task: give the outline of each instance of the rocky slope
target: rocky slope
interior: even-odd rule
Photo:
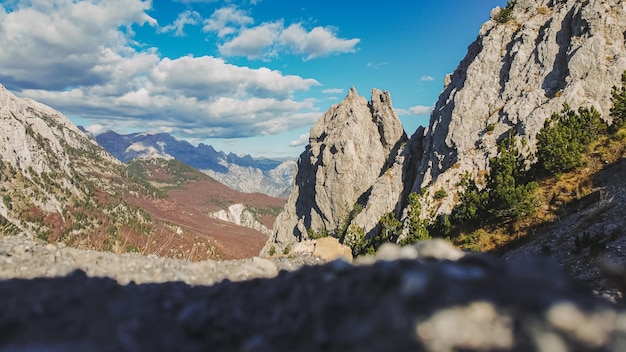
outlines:
[[[294,161],[280,161],[263,158],[255,159],[248,155],[241,157],[231,153],[218,152],[212,146],[201,143],[196,147],[185,141],[180,141],[166,133],[153,134],[149,133],[137,133],[121,135],[113,131],[109,131],[98,135],[94,137],[107,151],[123,162],[127,162],[139,158],[156,158],[175,159],[183,162],[203,172],[230,187],[238,191],[250,193],[259,192],[272,196],[286,198],[291,185],[295,163]]]
[[[373,89],[371,101],[359,96],[353,86],[344,101],[331,107],[311,129],[308,146],[299,158],[293,188],[284,211],[280,214],[275,224],[275,232],[264,249],[264,254],[273,246],[281,249],[298,240],[306,239],[308,230],[319,232],[337,228],[349,215],[357,202],[364,202],[367,198],[367,192],[373,182],[384,174],[393,162],[390,156],[396,154],[407,138],[399,120],[392,108],[390,93]]]
[[[114,198],[121,191],[145,191],[141,185],[130,181],[117,183],[119,187],[115,189],[113,180],[120,181],[124,178],[120,171],[120,163],[99,147],[95,141],[87,137],[64,116],[50,108],[31,100],[18,98],[0,85],[0,137],[3,141],[0,145],[0,184],[3,200],[0,204],[0,218],[4,233],[29,232],[44,238],[62,238],[80,240],[78,230],[91,228],[91,223],[95,218],[86,213],[85,207],[98,208],[102,211],[107,225],[120,226],[125,222],[142,222],[146,220],[128,205],[121,202],[108,208],[106,198]]]
[[[153,159],[149,162],[124,165],[107,152],[60,113],[34,101],[17,97],[0,86],[0,168],[0,233],[7,235],[25,233],[53,243],[61,242],[72,247],[148,254],[197,260],[211,258],[228,259],[250,257],[258,254],[268,237],[259,230],[272,225],[278,211],[284,204],[284,200],[260,194],[243,194],[227,187],[194,169],[175,160]],[[245,204],[249,214],[247,223],[230,223],[209,215],[234,204]]]
[[[536,141],[535,136],[553,112],[559,112],[565,102],[573,108],[594,106],[605,118],[609,116],[611,89],[614,85],[619,85],[622,73],[626,70],[626,3],[618,0],[599,0],[585,1],[519,0],[511,7],[512,19],[503,24],[493,19],[501,9],[492,10],[492,19],[483,25],[475,42],[469,46],[467,55],[451,76],[432,113],[429,128],[413,140],[424,150],[413,170],[415,177],[412,186],[413,191],[425,189],[431,197],[438,189],[445,189],[449,195],[456,194],[456,184],[467,171],[474,177],[488,168],[488,160],[497,153],[497,142],[511,128],[529,140],[527,151],[533,151]],[[453,196],[436,203],[436,212],[449,212],[453,203]],[[491,123],[494,128],[491,133],[486,130]]]
[[[268,245],[283,245],[301,239],[308,229],[326,228],[329,232],[334,231],[359,199],[364,209],[341,226],[363,229],[367,236],[375,235],[381,215],[393,211],[398,218],[407,217],[408,193],[421,194],[422,218],[429,218],[452,211],[461,178],[468,173],[476,179],[485,174],[491,157],[496,155],[498,142],[512,129],[529,141],[521,152],[528,154],[534,151],[537,133],[551,114],[560,111],[565,102],[573,108],[594,106],[606,119],[609,115],[612,86],[619,85],[622,74],[626,69],[626,3],[618,0],[577,1],[520,0],[509,2],[510,17],[504,20],[499,15],[503,9],[493,9],[490,20],[481,27],[476,41],[469,46],[467,54],[454,72],[446,78],[445,87],[436,104],[428,127],[418,129],[407,142],[381,152],[375,148],[363,148],[355,162],[345,164],[342,153],[327,153],[320,167],[338,164],[338,176],[323,174],[307,166],[315,162],[315,150],[333,150],[333,142],[313,139],[299,161],[296,182],[286,209],[280,216]],[[333,115],[334,106],[311,132],[325,130],[326,136],[341,135],[343,130],[326,117]],[[360,176],[363,171],[373,167],[367,160],[370,156],[389,161],[375,179]],[[392,110],[389,104],[379,130],[395,129]],[[354,99],[349,96],[339,106],[352,107]],[[325,214],[330,204],[334,204],[334,217]],[[327,193],[328,183],[342,192]],[[337,182],[336,177],[352,180],[352,184]],[[366,122],[361,128],[374,134]],[[315,209],[311,215],[301,209]],[[435,197],[437,191],[446,196]],[[358,193],[350,190],[358,186]],[[352,120],[344,118],[346,125]]]
[[[338,260],[325,265],[313,257],[280,258],[272,260],[257,258],[238,261],[192,263],[162,258],[83,251],[46,244],[18,236],[0,238],[0,298],[0,351],[303,351],[485,351],[622,351],[626,338],[626,313],[615,305],[595,297],[586,289],[571,281],[551,261],[526,259],[510,263],[486,256],[467,256],[438,242],[427,242],[415,247],[384,246],[376,256],[354,266]],[[304,264],[322,264],[300,268]]]

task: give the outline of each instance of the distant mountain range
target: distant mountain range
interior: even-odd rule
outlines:
[[[254,158],[249,155],[239,156],[233,153],[225,153],[221,151],[216,151],[212,146],[201,143],[196,147],[186,141],[178,140],[169,134],[165,133],[137,133],[122,135],[112,131],[108,131],[95,136],[96,141],[105,149],[122,162],[129,162],[135,159],[161,158],[178,160],[199,170],[231,188],[239,191],[251,193],[256,192],[262,193],[272,196],[286,198],[290,190],[296,160],[276,160],[265,158]]]

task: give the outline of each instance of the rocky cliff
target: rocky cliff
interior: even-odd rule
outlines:
[[[269,240],[265,252],[272,246],[282,248],[296,241],[307,237],[307,231],[331,231],[342,225],[357,203],[365,204],[371,185],[388,170],[395,160],[389,157],[395,155],[407,138],[399,120],[393,110],[389,93],[373,89],[370,102],[358,95],[353,86],[344,101],[331,107],[311,129],[309,144],[299,158],[293,188],[287,204],[275,224],[275,233]]]
[[[501,16],[503,9],[494,8],[490,19],[480,29],[478,37],[468,48],[467,54],[454,72],[446,77],[443,90],[436,104],[428,127],[418,129],[407,142],[384,150],[384,157],[374,148],[359,149],[359,156],[346,161],[346,153],[332,153],[334,145],[323,139],[315,139],[324,130],[324,136],[336,136],[346,129],[343,125],[336,126],[331,118],[337,109],[350,109],[356,99],[353,90],[343,103],[330,109],[312,130],[311,142],[298,164],[296,183],[288,204],[275,226],[274,244],[283,244],[301,238],[307,229],[335,229],[358,198],[365,208],[351,220],[351,224],[364,229],[369,236],[375,231],[381,215],[393,210],[398,217],[407,216],[407,195],[412,192],[422,194],[422,217],[429,218],[441,213],[449,213],[454,205],[459,181],[467,172],[474,177],[485,173],[489,165],[489,159],[497,154],[497,143],[512,129],[529,141],[521,152],[529,153],[535,150],[536,135],[553,112],[560,111],[565,102],[573,108],[594,106],[604,117],[608,117],[611,104],[611,88],[619,83],[622,74],[626,69],[626,3],[618,0],[594,1],[517,0],[509,2],[508,16]],[[361,176],[362,171],[372,167],[368,160],[370,154],[387,162],[376,180]],[[379,131],[395,130],[393,110],[389,104],[384,111],[388,116],[380,119]],[[322,166],[339,165],[335,173],[319,172],[317,155],[326,150]],[[445,197],[435,200],[434,193],[440,190]],[[350,127],[370,131],[367,124],[362,127]]]
[[[478,38],[470,45],[466,56],[451,76],[432,113],[429,128],[414,140],[421,145],[424,151],[414,170],[415,179],[412,185],[412,191],[426,190],[431,197],[439,189],[447,190],[447,194],[455,194],[458,181],[467,172],[475,176],[488,168],[489,158],[495,156],[498,142],[511,128],[529,140],[527,151],[532,151],[536,143],[535,136],[553,112],[560,111],[565,102],[575,109],[581,106],[593,106],[605,117],[609,116],[611,92],[612,86],[617,85],[626,67],[626,3],[618,0],[606,1],[590,1],[518,0],[511,7],[511,19],[503,23],[494,19],[501,10],[497,8],[492,11],[491,19],[481,27]],[[436,213],[450,212],[454,197],[448,197],[437,204]],[[492,126],[494,131],[488,131],[487,126]]]
[[[36,233],[42,237],[47,237],[57,227],[62,227],[56,222],[71,223],[71,210],[68,205],[87,201],[91,194],[97,189],[107,192],[111,188],[101,181],[105,177],[114,175],[119,162],[99,147],[96,142],[88,137],[60,113],[44,105],[28,99],[20,99],[0,85],[0,168],[0,183],[2,199],[0,206],[0,220],[4,233],[20,232],[24,231]]]

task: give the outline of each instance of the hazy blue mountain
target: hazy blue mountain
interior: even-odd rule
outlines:
[[[123,162],[128,162],[137,158],[156,158],[175,159],[206,173],[235,190],[246,192],[259,192],[274,196],[280,196],[285,197],[291,185],[292,170],[295,165],[294,161],[275,160],[266,158],[254,158],[249,155],[239,156],[233,153],[225,153],[221,151],[216,151],[212,146],[201,143],[196,147],[184,140],[178,140],[169,134],[165,133],[135,133],[122,135],[112,131],[108,131],[95,136],[96,141],[110,153]]]

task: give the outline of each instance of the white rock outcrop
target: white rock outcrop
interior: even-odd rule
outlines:
[[[29,99],[23,99],[16,96],[0,84],[0,176],[3,200],[0,204],[0,215],[19,229],[25,230],[20,212],[27,211],[33,206],[45,212],[62,213],[69,193],[81,197],[87,192],[86,185],[79,181],[84,174],[76,171],[82,166],[77,164],[78,154],[90,158],[92,167],[101,161],[109,167],[114,167],[120,163],[99,147],[95,141],[87,136],[64,116],[50,107]]]
[[[358,95],[353,86],[344,101],[331,107],[311,129],[309,144],[299,158],[293,188],[287,204],[275,223],[275,230],[264,250],[266,252],[269,247],[283,248],[297,240],[306,239],[309,228],[315,231],[333,231],[344,221],[357,202],[365,202],[368,196],[368,191],[372,185],[395,161],[389,157],[395,155],[407,137],[392,107],[389,93],[374,89],[370,102]]]
[[[237,225],[254,229],[268,236],[271,234],[271,230],[262,224],[256,217],[254,213],[250,211],[248,207],[242,204],[233,204],[228,207],[228,211],[223,209],[216,212],[209,213],[208,215],[214,218],[233,223]]]

